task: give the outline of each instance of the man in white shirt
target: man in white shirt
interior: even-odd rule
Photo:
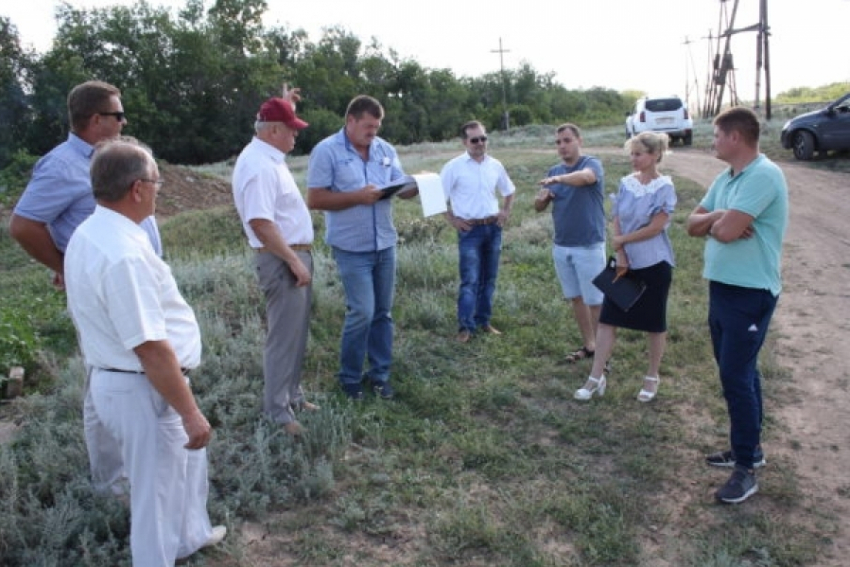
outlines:
[[[226,531],[223,526],[212,527],[205,507],[208,490],[206,450],[213,431],[196,403],[185,374],[200,363],[201,341],[199,327],[192,310],[181,295],[169,268],[157,255],[140,223],[154,213],[156,196],[161,185],[157,165],[147,149],[133,140],[108,140],[97,147],[91,165],[92,188],[97,204],[94,213],[75,230],[67,246],[64,264],[68,306],[78,333],[85,362],[91,367],[90,392],[98,416],[120,446],[130,486],[131,533],[130,540],[133,565],[151,567],[169,567],[203,547],[220,542]]]
[[[467,343],[477,329],[496,335],[502,334],[491,323],[492,303],[498,272],[502,239],[502,230],[510,215],[515,187],[501,162],[487,154],[487,134],[481,122],[471,121],[461,126],[461,140],[467,151],[445,164],[441,172],[441,180],[451,207],[446,214],[447,221],[457,230],[459,246],[459,269],[461,282],[457,304],[458,328],[457,341]],[[497,189],[503,198],[501,209],[496,194]]]
[[[234,167],[232,183],[235,204],[250,246],[256,251],[255,262],[259,285],[266,298],[267,320],[267,334],[264,352],[264,413],[275,422],[282,424],[287,434],[298,435],[303,431],[294,414],[294,409],[317,410],[317,406],[305,400],[301,386],[301,374],[308,338],[313,264],[311,250],[314,234],[310,213],[290,171],[285,162],[285,155],[293,150],[298,132],[309,125],[295,115],[293,101],[299,99],[296,88],[284,98],[270,98],[261,105],[255,124],[256,135],[239,156]]]

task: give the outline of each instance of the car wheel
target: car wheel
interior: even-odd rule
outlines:
[[[683,144],[686,146],[691,146],[692,144],[692,133],[687,133],[683,139]]]
[[[809,160],[812,158],[814,151],[814,139],[811,133],[804,131],[799,131],[794,134],[793,141],[793,152],[796,159],[803,160]]]

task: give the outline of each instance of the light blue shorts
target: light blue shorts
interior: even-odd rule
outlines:
[[[572,299],[581,296],[583,301],[586,305],[593,306],[601,305],[603,301],[603,293],[591,281],[605,268],[606,262],[605,242],[601,242],[587,246],[573,247],[564,247],[553,244],[552,253],[555,269],[565,298]]]

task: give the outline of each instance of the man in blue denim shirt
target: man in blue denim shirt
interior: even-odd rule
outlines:
[[[309,209],[325,211],[326,233],[325,240],[331,248],[344,287],[347,308],[341,343],[339,380],[343,390],[352,400],[364,397],[361,383],[365,377],[380,397],[390,399],[395,394],[389,382],[393,340],[393,323],[391,314],[395,281],[397,233],[393,224],[391,199],[381,199],[383,193],[378,189],[405,175],[393,146],[377,136],[384,114],[383,106],[373,97],[359,95],[348,104],[345,127],[317,144],[311,153],[307,176],[307,202]],[[417,189],[399,192],[401,198],[410,198],[418,194]],[[368,358],[370,369],[363,375],[364,361]]]

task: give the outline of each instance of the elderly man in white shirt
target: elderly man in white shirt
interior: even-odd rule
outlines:
[[[97,147],[91,165],[92,186],[97,205],[94,213],[77,228],[68,245],[65,258],[65,280],[69,310],[78,331],[83,357],[91,369],[90,389],[96,412],[119,444],[130,484],[131,535],[130,540],[133,565],[148,567],[168,567],[205,546],[217,543],[226,535],[224,526],[212,527],[205,507],[208,491],[206,447],[212,435],[211,427],[196,403],[185,374],[200,363],[201,336],[193,311],[181,296],[168,266],[157,256],[139,223],[154,213],[156,196],[161,185],[157,165],[145,147],[131,139],[106,141]]]
[[[288,98],[272,97],[262,104],[255,123],[256,135],[240,154],[234,168],[232,183],[235,204],[250,246],[256,251],[255,264],[259,285],[266,299],[267,333],[264,354],[264,413],[272,420],[281,424],[286,432],[298,436],[303,430],[294,413],[295,409],[317,410],[318,406],[306,401],[300,384],[309,331],[313,265],[311,249],[314,236],[312,221],[308,208],[285,161],[286,154],[294,149],[296,135],[309,125],[296,116],[293,102],[299,98],[297,88],[285,93]]]

